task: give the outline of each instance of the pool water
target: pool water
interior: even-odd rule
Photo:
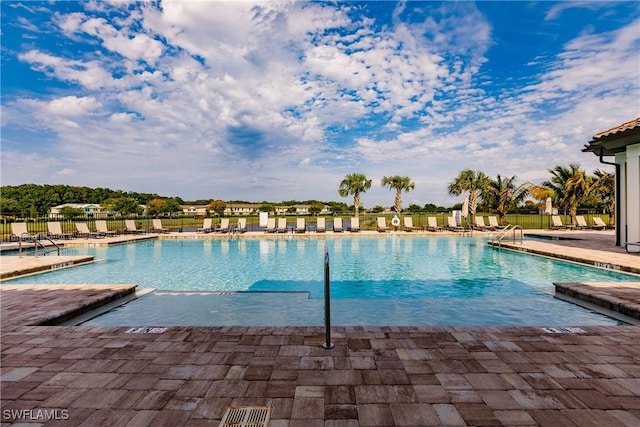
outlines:
[[[379,237],[295,238],[156,240],[103,248],[86,248],[74,253],[95,255],[96,263],[14,280],[6,283],[136,283],[141,288],[154,288],[158,290],[94,320],[89,324],[152,325],[323,325],[324,252],[327,247],[330,260],[332,323],[343,325],[570,325],[617,324],[616,321],[556,299],[552,296],[553,282],[640,281],[640,277],[490,247],[481,238],[416,236],[408,237],[386,235]]]

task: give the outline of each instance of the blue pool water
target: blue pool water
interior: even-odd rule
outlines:
[[[154,288],[158,290],[94,320],[88,324],[129,325],[319,325],[323,323],[324,250],[328,248],[331,270],[332,320],[335,325],[569,325],[616,324],[613,320],[553,298],[553,282],[600,281],[640,281],[640,277],[489,247],[485,239],[457,237],[386,236],[376,237],[224,239],[198,240],[156,240],[103,248],[86,248],[73,253],[95,255],[97,263],[4,282],[10,283],[136,283],[141,288]]]

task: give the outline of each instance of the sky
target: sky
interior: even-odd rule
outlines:
[[[401,175],[411,177],[416,188],[403,196],[403,205],[431,203],[448,207],[463,200],[448,194],[447,185],[465,168],[492,176],[517,176],[517,183],[539,183],[550,178],[548,170],[558,165],[580,164],[589,174],[598,169],[614,171],[592,154],[580,152],[593,135],[640,116],[640,2],[574,2],[524,1],[438,2],[168,1],[154,2],[1,1],[1,185],[38,184],[66,184],[182,197],[186,200],[209,199],[257,201],[310,200],[353,202],[338,195],[338,186],[348,173],[364,173],[374,184],[362,197],[364,207],[393,205],[395,192],[379,185],[383,176]]]

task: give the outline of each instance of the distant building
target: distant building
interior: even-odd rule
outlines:
[[[83,210],[84,214],[88,216],[99,217],[107,216],[107,212],[103,212],[101,206],[98,204],[69,203],[67,203],[50,208],[49,218],[56,218],[62,213],[62,209],[66,207]]]
[[[582,152],[591,152],[600,158],[601,163],[614,165],[616,177],[616,208],[615,212],[616,220],[616,245],[620,246],[627,242],[640,242],[640,117],[633,120],[597,134],[585,146]],[[612,162],[603,158],[613,156]],[[636,250],[635,246],[630,251]]]

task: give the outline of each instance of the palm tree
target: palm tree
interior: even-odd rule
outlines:
[[[354,206],[356,219],[358,215],[360,203],[360,194],[371,188],[372,181],[363,174],[353,173],[345,176],[345,177],[340,184],[338,191],[341,197],[346,197],[350,195],[354,195]]]
[[[410,177],[395,175],[397,176],[384,176],[381,181],[381,185],[384,187],[389,187],[389,189],[396,189],[396,194],[394,204],[394,209],[397,214],[400,214],[402,207],[402,199],[401,192],[408,192],[415,188],[415,183],[411,181]]]
[[[482,199],[497,211],[500,223],[503,223],[505,214],[512,210],[528,196],[528,186],[524,184],[515,186],[516,176],[508,178],[503,178],[498,174],[496,180],[489,179],[488,184],[482,193]]]
[[[465,192],[469,195],[468,204],[472,223],[473,222],[481,192],[485,190],[488,184],[488,177],[482,172],[475,172],[469,169],[464,170],[449,184],[448,189],[449,194],[457,196]]]
[[[578,206],[585,200],[589,193],[592,179],[586,175],[583,169],[581,169],[579,164],[572,163],[568,167],[558,166],[549,170],[552,176],[551,180],[543,182],[542,186],[553,191],[555,198],[554,203],[568,211],[573,225],[577,225],[576,216]]]
[[[596,193],[601,199],[605,203],[606,209],[609,214],[609,225],[613,226],[615,214],[615,175],[608,172],[597,169],[594,172],[596,178],[592,185],[592,192]]]

